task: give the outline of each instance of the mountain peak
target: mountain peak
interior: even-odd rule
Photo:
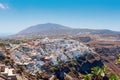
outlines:
[[[46,31],[61,30],[65,30],[72,29],[66,26],[61,25],[52,23],[46,23],[44,24],[40,24],[32,26],[20,32],[20,34],[23,33],[34,33]]]

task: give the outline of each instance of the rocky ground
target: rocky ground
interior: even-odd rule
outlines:
[[[120,65],[118,64],[114,64],[116,63],[116,59],[118,58],[117,56],[120,52],[120,44],[119,35],[88,35],[86,36],[78,37],[74,38],[78,40],[81,42],[82,42],[90,47],[99,54],[104,64],[105,65],[110,68],[109,69],[109,70],[111,73],[120,75]]]

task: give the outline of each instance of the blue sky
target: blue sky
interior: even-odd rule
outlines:
[[[64,25],[69,26],[75,28],[81,28],[100,29],[109,29],[113,30],[120,31],[120,0],[0,0],[0,33],[16,33],[30,26],[38,24],[47,23],[55,23]]]

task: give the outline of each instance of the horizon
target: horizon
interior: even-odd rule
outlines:
[[[1,26],[0,33],[11,33],[13,34],[17,33],[22,30],[34,25],[48,23],[53,23],[62,25],[74,28],[89,29],[107,29],[115,31],[120,31],[120,22],[119,24],[120,18],[120,1],[118,0],[78,0],[38,0],[0,0],[0,23],[1,21],[0,26]]]
[[[8,33],[4,32],[6,33],[2,32],[4,33],[0,33],[0,37],[5,37],[10,35],[14,35],[22,31],[31,27],[34,27],[38,25],[47,24],[55,24],[63,26],[74,29],[83,29],[96,30],[108,30],[118,32],[120,32],[120,31],[117,31],[109,29],[97,29],[93,28],[95,29],[91,28],[77,28],[73,27],[60,24],[54,23],[42,23],[40,24],[32,25],[28,27],[26,27],[26,28],[21,30],[21,31],[13,33],[7,32]]]

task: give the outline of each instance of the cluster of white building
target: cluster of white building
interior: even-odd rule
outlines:
[[[25,65],[29,71],[32,71],[30,72],[34,73],[38,71],[42,71],[40,69],[42,65],[44,65],[46,63],[52,63],[53,65],[57,65],[59,61],[68,61],[87,53],[90,53],[92,50],[88,47],[81,43],[75,40],[69,39],[50,39],[46,38],[44,39],[38,39],[27,43],[21,44],[14,49],[12,53],[13,55],[14,60],[17,65]]]

